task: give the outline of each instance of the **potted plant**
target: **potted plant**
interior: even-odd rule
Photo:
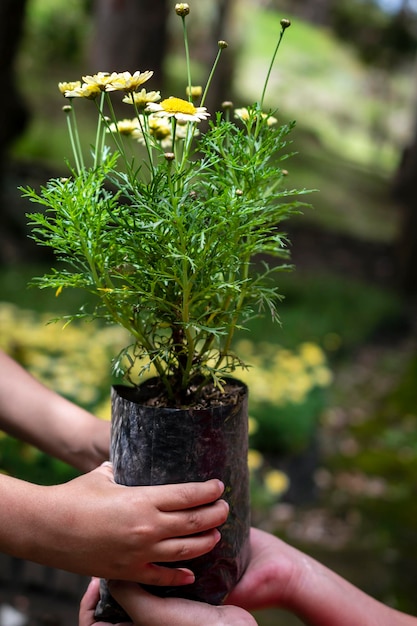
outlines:
[[[66,288],[83,288],[97,297],[94,309],[85,308],[69,317],[100,318],[127,329],[131,340],[114,359],[114,372],[125,380],[112,388],[112,433],[111,454],[116,480],[128,485],[203,480],[216,476],[224,480],[231,513],[222,530],[222,540],[211,553],[192,562],[197,582],[186,589],[164,589],[165,593],[181,594],[215,603],[221,602],[243,573],[247,561],[250,514],[247,461],[247,387],[234,378],[235,371],[244,365],[231,346],[235,330],[266,310],[276,319],[280,294],[272,279],[277,271],[288,269],[288,246],[279,224],[302,206],[295,196],[303,191],[282,188],[286,172],[282,167],[288,135],[293,124],[279,126],[272,112],[263,111],[264,98],[273,62],[289,20],[281,20],[281,30],[267,75],[260,101],[247,108],[233,110],[231,102],[224,102],[223,112],[210,115],[204,105],[211,78],[226,43],[221,41],[205,90],[192,86],[186,22],[190,6],[182,2],[174,8],[182,20],[187,64],[186,98],[161,98],[160,93],[143,88],[152,71],[102,73],[83,77],[83,82],[59,84],[68,102],[65,107],[74,160],[68,178],[51,179],[39,192],[27,187],[22,193],[45,210],[29,214],[34,240],[53,249],[60,264],[51,273],[35,280],[42,287],[55,288],[57,295]],[[87,166],[77,130],[74,103],[81,98],[90,99],[97,109],[97,130],[91,165]],[[112,98],[121,93],[133,119],[116,121]],[[122,618],[105,599],[98,612],[99,618],[119,622]],[[270,266],[266,259],[272,256],[285,260]],[[206,122],[207,130],[199,131],[200,122]]]

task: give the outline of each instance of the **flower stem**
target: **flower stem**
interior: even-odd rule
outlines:
[[[264,84],[260,102],[260,109],[262,112],[266,92],[268,85],[270,77],[277,53],[279,48],[285,31],[289,24],[286,20],[281,20],[281,29],[280,33],[275,50],[272,57],[268,70]]]
[[[207,81],[201,100],[200,106],[204,106],[204,103],[211,83],[218,64],[223,48],[223,46],[219,46],[219,48],[215,59],[208,77]]]
[[[102,141],[101,139],[102,135],[103,109],[105,92],[101,92],[99,107],[99,112],[97,124],[95,144],[94,151],[94,169],[96,169],[102,160],[102,149],[101,151]]]
[[[82,155],[80,145],[78,140],[77,142],[76,120],[72,105],[64,108],[66,115],[67,126],[72,150],[75,162],[76,169],[78,174],[80,174],[83,168]]]
[[[183,28],[183,35],[185,52],[186,58],[187,78],[188,88],[189,100],[192,101],[191,88],[192,84],[191,79],[191,69],[189,49],[188,36],[186,24],[185,16],[181,16]]]

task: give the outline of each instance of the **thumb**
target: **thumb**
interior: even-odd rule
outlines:
[[[96,472],[97,472],[105,476],[106,478],[111,479],[112,482],[116,482],[114,480],[113,467],[111,462],[109,461],[105,461],[95,469],[91,471]]]

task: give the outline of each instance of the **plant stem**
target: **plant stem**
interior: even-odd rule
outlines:
[[[260,108],[262,112],[266,92],[270,77],[275,60],[276,56],[282,40],[284,34],[285,28],[282,26],[275,50],[272,57],[268,70],[264,84],[262,93],[260,101]]]
[[[94,151],[94,169],[96,169],[98,165],[102,163],[102,153],[101,149],[102,143],[102,124],[104,115],[103,113],[103,109],[105,94],[103,91],[100,96],[99,111],[98,119],[97,124],[95,144]]]
[[[66,111],[66,118],[68,131],[72,150],[75,162],[76,169],[78,174],[80,174],[83,168],[82,166],[81,157],[77,148],[76,133],[74,127],[75,114],[73,112],[73,108],[71,104],[70,111]],[[69,117],[71,113],[71,118]]]
[[[207,81],[201,100],[200,106],[203,106],[211,83],[217,66],[222,52],[223,47],[219,47],[216,57],[208,77]]]
[[[192,84],[191,79],[191,69],[189,49],[188,36],[186,23],[185,16],[181,16],[183,28],[183,35],[185,52],[186,60],[187,75],[188,91],[188,95],[190,102],[192,99],[191,88]]]

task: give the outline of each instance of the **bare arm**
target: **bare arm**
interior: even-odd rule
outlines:
[[[98,419],[86,411],[44,386],[5,353],[0,350],[0,429],[27,442],[83,471],[92,470],[108,458],[110,431],[109,423]]]
[[[272,607],[283,608],[293,613],[310,626],[398,626],[417,626],[417,618],[396,611],[372,598],[317,561],[269,534],[252,528],[251,541],[252,559],[247,571],[237,586],[228,598],[228,602],[250,610]]]

